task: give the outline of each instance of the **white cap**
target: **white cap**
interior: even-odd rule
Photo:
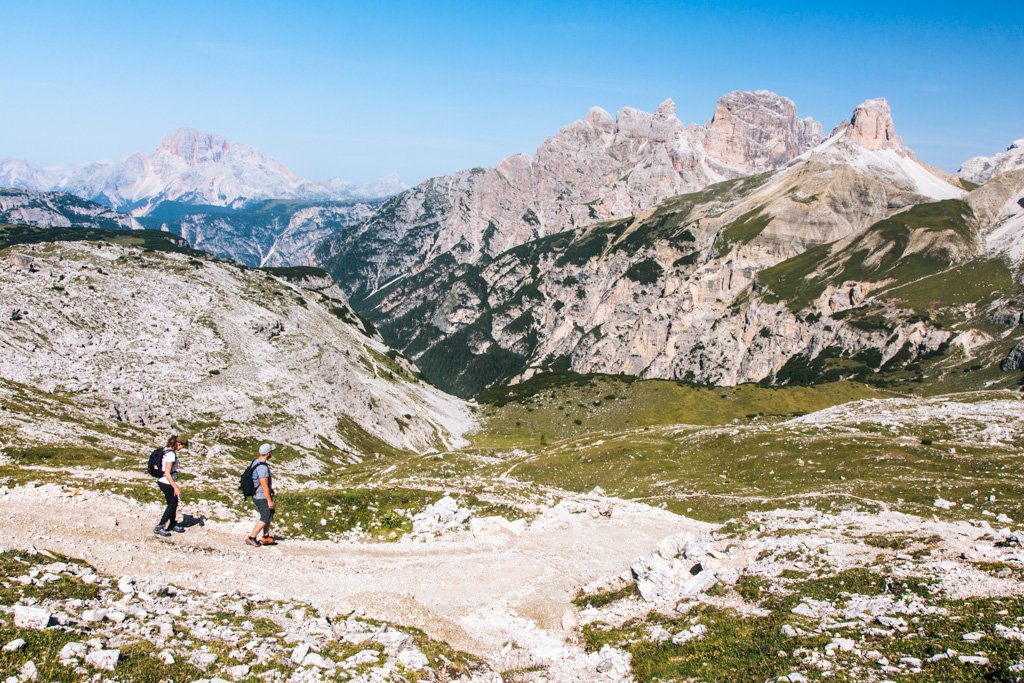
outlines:
[[[259,448],[259,455],[261,456],[269,454],[271,451],[275,450],[275,446],[271,444],[267,443],[263,443]]]

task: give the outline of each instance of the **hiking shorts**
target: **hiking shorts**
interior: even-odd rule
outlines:
[[[261,522],[269,524],[271,522],[274,515],[274,509],[270,509],[267,499],[258,499],[254,498],[253,501],[259,513]]]

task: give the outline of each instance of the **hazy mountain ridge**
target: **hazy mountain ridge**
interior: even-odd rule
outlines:
[[[114,163],[93,163],[78,167],[45,169],[22,160],[8,159],[0,163],[0,185],[36,191],[61,191],[109,205],[117,210],[138,216],[148,214],[166,200],[192,204],[239,208],[250,202],[269,199],[333,200],[375,199],[392,194],[406,188],[394,173],[360,186],[337,178],[321,183],[297,176],[282,163],[248,145],[230,142],[221,136],[188,128],[181,128],[164,138],[152,155],[137,153]]]

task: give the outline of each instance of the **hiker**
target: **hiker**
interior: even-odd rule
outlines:
[[[151,470],[155,458],[162,452],[159,456],[159,471],[161,475],[157,483],[166,500],[166,507],[159,523],[154,529],[154,533],[163,537],[169,537],[172,531],[182,534],[186,528],[178,523],[176,515],[181,493],[180,488],[177,482],[178,462],[178,453],[189,445],[187,440],[179,440],[178,435],[172,435],[168,440],[165,448],[156,450],[151,457]]]
[[[275,448],[274,444],[264,443],[259,448],[259,457],[250,465],[252,482],[254,486],[253,501],[259,513],[259,519],[255,525],[251,535],[247,536],[245,540],[246,544],[255,547],[277,545],[276,541],[271,535],[271,524],[274,514],[275,504],[271,473],[268,461]],[[258,538],[262,531],[263,538]]]

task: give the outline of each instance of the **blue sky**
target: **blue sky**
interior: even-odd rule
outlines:
[[[684,123],[706,122],[718,97],[731,90],[767,88],[794,99],[801,115],[814,116],[829,130],[866,98],[885,96],[892,103],[897,130],[922,159],[952,171],[968,156],[994,153],[1024,134],[1024,48],[1016,3],[968,3],[606,2],[429,3],[283,2],[37,2],[0,2],[5,24],[0,82],[0,157],[24,158],[43,165],[117,159],[137,151],[152,152],[163,135],[184,124],[256,146],[300,174],[317,179],[341,177],[362,182],[395,170],[409,183],[468,167],[490,165],[511,152],[532,152],[547,137],[597,104],[613,113],[625,105],[650,110],[668,96],[675,100]]]

